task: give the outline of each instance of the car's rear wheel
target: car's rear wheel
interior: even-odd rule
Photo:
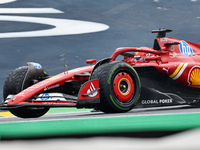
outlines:
[[[23,83],[28,70],[28,66],[24,66],[16,69],[11,72],[6,79],[5,83],[4,84],[3,93],[4,101],[5,101],[8,95],[15,95],[23,90],[23,87],[26,88],[28,88],[23,86],[24,85],[24,84],[29,86],[33,85],[33,81],[32,80],[26,81],[29,83]],[[18,117],[25,118],[34,118],[39,117],[45,114],[49,109],[49,107],[30,107],[22,108],[18,107],[20,108],[12,109],[9,111],[14,115]]]
[[[100,93],[100,104],[96,107],[100,110],[106,113],[126,112],[130,110],[136,105],[140,95],[141,86],[139,77],[137,73],[133,67],[126,63],[122,62],[118,62],[114,61],[115,62],[110,62],[102,65],[95,69],[91,77],[91,79],[99,79]]]

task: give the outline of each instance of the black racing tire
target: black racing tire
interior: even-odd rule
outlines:
[[[139,99],[140,96],[141,86],[140,80],[138,75],[134,68],[128,64],[124,62],[113,61],[102,65],[95,69],[91,76],[91,79],[99,79],[100,93],[100,104],[97,105],[97,108],[102,111],[106,113],[118,113],[130,111],[132,109],[133,109]]]
[[[10,73],[6,79],[4,85],[3,89],[3,93],[4,101],[5,101],[7,96],[12,94],[15,95],[25,89],[22,89],[22,85],[24,81],[24,79],[28,70],[28,66],[25,66],[17,68]],[[49,109],[49,107],[38,107],[40,108],[34,107],[19,108],[21,107],[14,109],[10,109],[10,112],[14,115],[21,118],[36,118],[41,116],[45,114]],[[31,82],[26,85],[32,86],[33,82]]]

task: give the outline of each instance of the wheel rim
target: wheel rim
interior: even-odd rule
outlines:
[[[117,74],[114,79],[113,84],[113,89],[115,94],[117,98],[118,99],[123,102],[125,102],[129,101],[132,97],[134,93],[134,84],[133,80],[129,74],[125,72],[121,72]]]

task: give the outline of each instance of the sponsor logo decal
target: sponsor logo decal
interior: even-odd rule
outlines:
[[[189,44],[184,41],[180,41],[179,47],[180,51],[183,55],[194,55],[192,48],[189,46]]]
[[[107,83],[110,84],[111,82],[111,80],[112,76],[117,68],[119,68],[119,66],[116,66],[112,71],[108,79]]]
[[[179,78],[182,74],[186,68],[188,64],[189,63],[180,63],[176,70],[173,72],[174,73],[169,76],[170,77],[175,80]]]
[[[172,99],[161,99],[157,100],[142,100],[141,103],[145,105],[152,104],[167,104],[172,103]]]
[[[170,52],[169,55],[170,58],[172,58],[176,57],[177,53],[175,52]]]
[[[88,96],[90,97],[95,97],[98,94],[98,91],[95,91],[96,90],[92,82],[91,82],[90,89],[87,90],[87,94],[89,94]],[[93,90],[94,92],[92,92]],[[90,93],[91,91],[92,93]],[[89,93],[90,93],[90,94]]]
[[[51,96],[47,93],[46,93],[42,95],[40,99],[44,101],[49,99],[50,97]]]
[[[200,66],[194,66],[194,68],[193,66],[189,72],[188,79],[189,86],[195,86],[193,87],[200,86]]]
[[[160,38],[160,41],[163,42],[167,42],[168,40],[168,38],[164,37],[165,38]]]
[[[57,84],[52,86],[46,87],[45,86],[44,91],[49,90],[54,88],[59,87],[59,84]]]
[[[42,67],[40,64],[36,63],[30,63],[37,69],[41,69]]]
[[[167,74],[170,68],[169,66],[166,70],[166,68],[161,69],[167,72]]]

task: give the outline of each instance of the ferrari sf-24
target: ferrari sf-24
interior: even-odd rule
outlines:
[[[87,66],[70,70],[64,72],[54,76],[50,76],[39,63],[28,62],[28,66],[20,67],[12,71],[5,80],[3,91],[4,100],[0,107],[3,110],[8,110],[15,116],[23,118],[30,118],[39,117],[45,114],[51,107],[65,107],[88,108],[94,108],[105,113],[118,113],[127,112],[135,108],[159,107],[166,106],[184,106],[199,107],[200,93],[200,44],[193,43],[191,42],[170,37],[166,37],[166,33],[173,31],[168,29],[152,30],[152,33],[158,33],[154,41],[152,48],[144,47],[137,48],[135,47],[125,47],[117,48],[111,56],[102,60],[97,63],[95,59],[86,60]]]

